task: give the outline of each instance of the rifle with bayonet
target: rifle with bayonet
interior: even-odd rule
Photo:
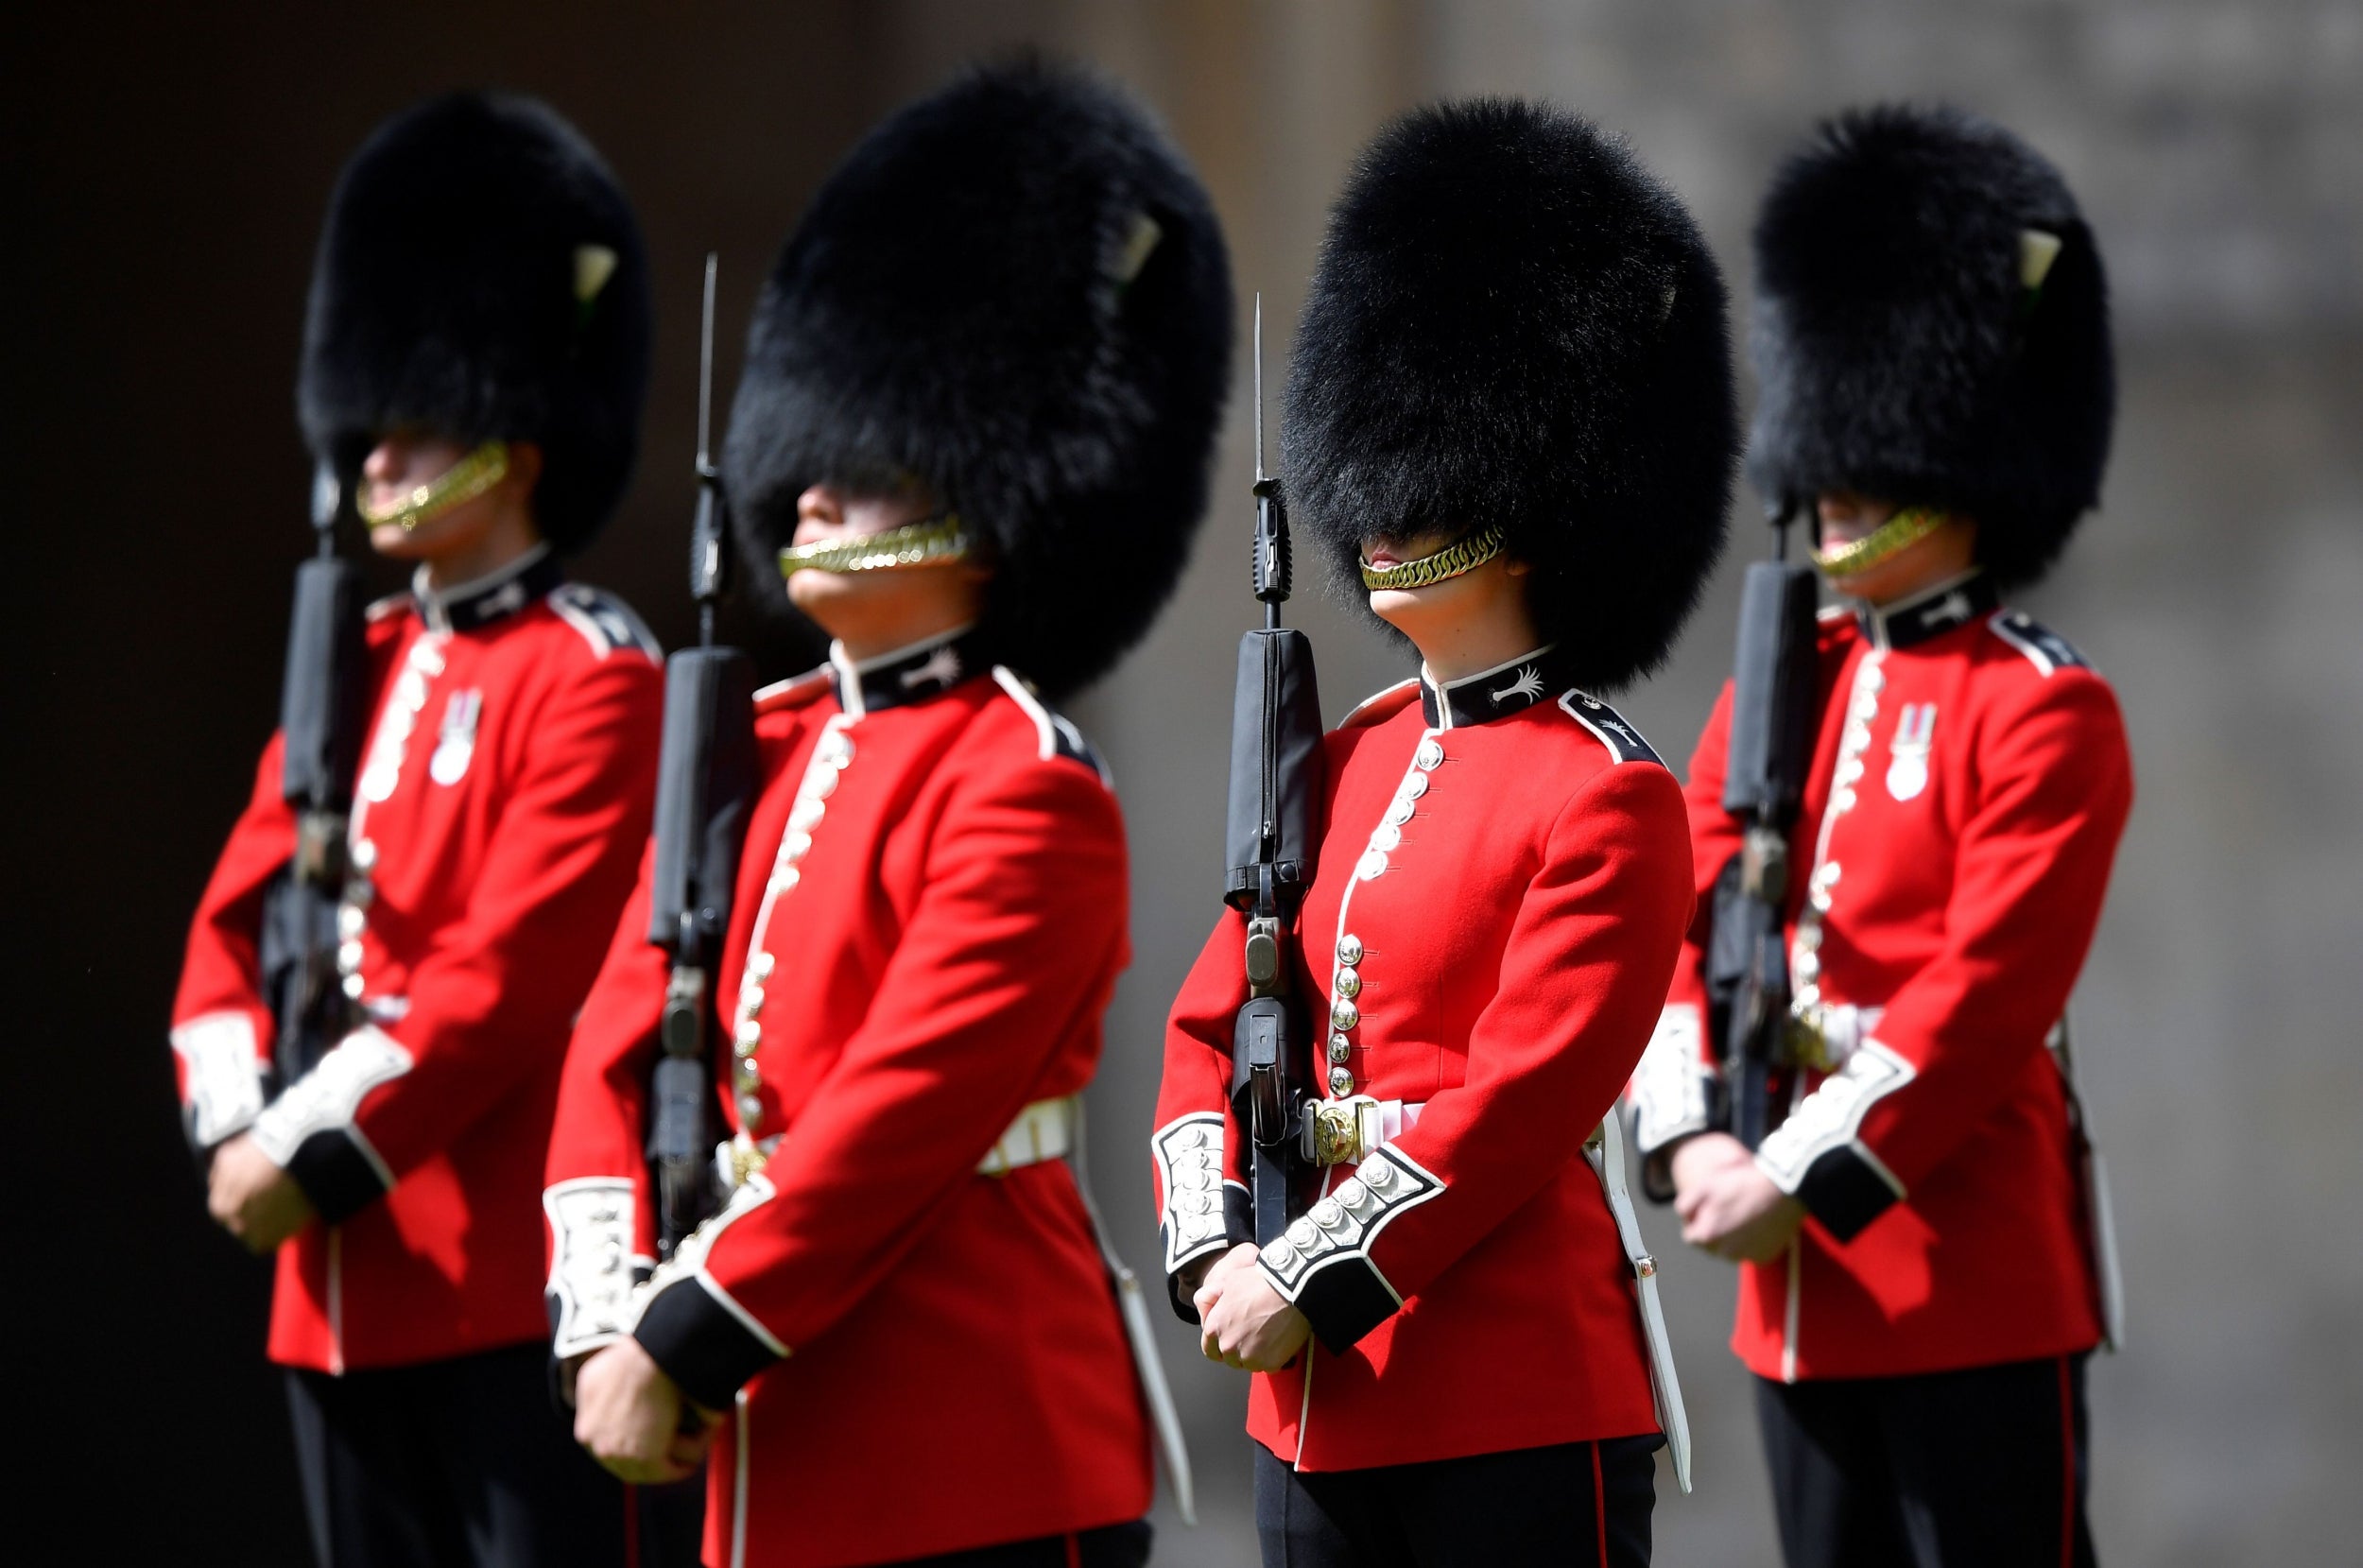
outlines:
[[[699,643],[668,655],[654,833],[656,845],[648,940],[669,956],[669,980],[660,1028],[661,1051],[652,1075],[647,1153],[655,1179],[660,1255],[664,1259],[712,1212],[719,1197],[713,1174],[715,1070],[710,1050],[716,1011],[712,990],[727,931],[749,812],[759,782],[753,722],[754,665],[746,652],[714,644],[716,607],[729,583],[728,509],[710,448],[716,259],[706,260],[702,308],[696,506],[690,553],[690,587],[699,613]]]
[[[345,490],[333,467],[323,460],[315,474],[312,513],[317,553],[298,567],[283,684],[281,791],[296,817],[297,838],[290,861],[266,890],[258,956],[264,993],[275,1018],[274,1069],[280,1087],[299,1079],[362,1020],[337,959],[340,946],[352,935],[339,929],[354,870],[349,859],[348,833],[369,701],[361,570],[336,551],[336,526],[345,508]]]
[[[1723,1121],[1744,1145],[1754,1149],[1779,1119],[1773,1097],[1774,1076],[1796,1065],[1788,1045],[1792,997],[1784,922],[1793,867],[1790,847],[1814,745],[1818,682],[1816,573],[1785,558],[1792,506],[1776,502],[1767,513],[1774,533],[1773,559],[1751,563],[1746,574],[1737,634],[1723,808],[1742,823],[1742,848],[1721,870],[1714,887],[1706,974],[1710,1036],[1723,1068]]]
[[[1303,1164],[1299,1142],[1306,1097],[1302,1079],[1310,1056],[1301,999],[1291,995],[1291,951],[1298,910],[1314,876],[1322,762],[1322,730],[1311,646],[1302,631],[1281,626],[1279,611],[1291,593],[1291,554],[1282,483],[1264,470],[1261,302],[1255,304],[1256,477],[1251,579],[1254,596],[1264,607],[1264,626],[1244,633],[1238,655],[1228,814],[1225,903],[1248,916],[1243,958],[1250,994],[1234,1025],[1233,1095],[1240,1122],[1250,1129],[1252,1202],[1256,1243],[1268,1246],[1292,1218],[1294,1174]]]

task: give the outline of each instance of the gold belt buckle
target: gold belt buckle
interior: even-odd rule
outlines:
[[[1787,1056],[1793,1064],[1826,1074],[1832,1067],[1825,1029],[1825,1014],[1821,1004],[1810,1004],[1796,1008],[1788,1021],[1785,1042]]]
[[[768,1164],[769,1154],[742,1133],[733,1141],[729,1150],[733,1190],[742,1186]]]
[[[1383,1120],[1379,1102],[1372,1096],[1364,1095],[1342,1101],[1321,1101],[1311,1111],[1314,1162],[1322,1166],[1359,1163],[1384,1140]]]

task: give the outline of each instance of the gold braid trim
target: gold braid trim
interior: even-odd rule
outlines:
[[[395,524],[409,532],[480,496],[501,482],[509,474],[509,448],[505,441],[494,439],[480,444],[434,479],[410,491],[396,503],[381,508],[357,495],[355,508],[365,525],[372,528]]]
[[[971,553],[973,543],[957,513],[947,513],[870,535],[821,542],[781,549],[778,559],[783,578],[804,569],[840,574],[912,567],[962,560]]]
[[[1373,567],[1365,557],[1358,564],[1365,588],[1372,591],[1416,589],[1444,581],[1477,568],[1500,554],[1505,546],[1505,532],[1498,523],[1430,555],[1382,569]]]
[[[1930,508],[1915,507],[1901,508],[1871,533],[1848,544],[1812,552],[1813,564],[1826,577],[1835,579],[1861,574],[1889,560],[1938,530],[1946,520],[1946,514]]]

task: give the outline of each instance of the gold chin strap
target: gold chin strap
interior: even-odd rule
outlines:
[[[505,441],[494,439],[480,444],[435,479],[417,487],[388,507],[375,507],[364,496],[356,497],[356,510],[366,526],[371,528],[396,524],[407,533],[483,494],[501,482],[509,474],[509,448]]]
[[[1472,571],[1501,554],[1506,542],[1503,527],[1498,523],[1428,556],[1385,568],[1373,567],[1365,557],[1358,562],[1364,587],[1371,591],[1417,589],[1441,582]]]
[[[914,567],[965,560],[974,543],[957,513],[947,513],[873,534],[821,542],[781,549],[778,559],[783,578],[805,569],[842,574]]]
[[[1860,574],[1889,560],[1939,529],[1946,520],[1946,514],[1931,508],[1913,507],[1899,509],[1876,529],[1858,540],[1828,550],[1817,549],[1811,553],[1814,565],[1826,577],[1835,580]]]

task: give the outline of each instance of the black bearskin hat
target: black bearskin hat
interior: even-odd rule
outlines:
[[[1845,488],[1903,504],[1939,507],[1977,519],[1981,560],[2006,585],[2034,579],[2056,559],[2079,516],[2096,503],[2113,418],[2114,382],[2102,262],[2072,196],[2054,167],[2004,129],[1960,111],[1886,106],[1847,113],[1826,123],[1777,173],[1754,229],[1757,311],[1751,349],[1761,386],[1749,463],[1751,478],[1769,499],[1806,505],[1817,492]]]
[[[1283,470],[1293,514],[1330,558],[1340,596],[1367,606],[1355,561],[1368,542],[1504,527],[1507,552],[1533,567],[1526,596],[1541,631],[1566,650],[1586,687],[1614,688],[1654,666],[1666,653],[1720,550],[1737,441],[1723,282],[1684,206],[1617,143],[1574,113],[1534,102],[1485,97],[1422,108],[1394,122],[1364,152],[1336,205],[1293,351],[1284,420]]]
[[[633,466],[649,360],[650,315],[647,267],[638,222],[613,177],[582,135],[542,102],[507,94],[458,93],[415,105],[381,125],[343,169],[332,197],[311,285],[298,390],[300,421],[312,450],[350,486],[377,435],[411,423],[469,442],[496,439],[537,442],[544,457],[533,504],[539,530],[561,551],[585,544],[618,502]]]
[[[773,608],[785,604],[776,554],[793,539],[798,494],[824,479],[859,489],[915,476],[958,513],[993,570],[979,634],[995,655],[1057,697],[1095,681],[1141,637],[1175,585],[1205,502],[1210,454],[1229,379],[1232,306],[1226,249],[1208,198],[1178,152],[1125,95],[1072,70],[1028,60],[972,70],[874,129],[830,177],[779,256],[758,303],[731,421],[724,474],[752,578]]]

